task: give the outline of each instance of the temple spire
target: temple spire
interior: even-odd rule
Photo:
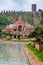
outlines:
[[[18,20],[22,20],[22,17],[20,16],[19,15]]]

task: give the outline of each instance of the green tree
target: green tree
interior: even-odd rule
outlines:
[[[34,32],[30,33],[29,37],[30,36],[31,37],[35,37],[37,41],[38,40],[39,40],[43,39],[43,28],[38,27],[36,28],[35,28]]]
[[[41,17],[43,18],[43,10],[41,13]]]
[[[40,22],[41,25],[43,25],[43,18]]]

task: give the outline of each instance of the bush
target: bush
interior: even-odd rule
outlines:
[[[43,28],[38,27],[36,28],[35,28],[34,32],[30,33],[29,37],[35,37],[37,41],[38,40],[41,40],[43,37]]]
[[[40,22],[41,25],[43,25],[43,18]]]
[[[6,38],[6,40],[11,40],[12,38],[8,35]]]

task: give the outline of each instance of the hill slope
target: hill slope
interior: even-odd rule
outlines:
[[[5,27],[5,26],[11,24],[9,23],[13,23],[11,21],[7,19],[7,17],[0,15],[0,29],[6,28]]]
[[[5,26],[11,23],[14,23],[17,19],[19,15],[21,15],[24,22],[27,22],[32,25],[39,25],[40,16],[39,15],[35,13],[36,14],[33,14],[29,12],[17,12],[13,13],[6,13],[8,14],[2,13],[0,15],[0,29],[6,28],[5,27]]]

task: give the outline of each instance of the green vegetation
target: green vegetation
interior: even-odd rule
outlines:
[[[6,25],[8,25],[12,22],[10,21],[4,16],[0,15],[0,29],[4,29]]]
[[[7,35],[6,40],[11,40],[13,38],[9,35]]]
[[[27,22],[32,25],[34,25],[34,21],[31,14],[27,14],[29,15],[22,15],[22,19],[26,22]]]
[[[43,12],[42,10],[41,15],[40,25],[43,27]]]
[[[39,51],[30,44],[27,44],[26,47],[32,51],[36,56],[39,60],[39,61],[43,62],[43,50],[41,51]]]
[[[35,23],[37,24],[37,23],[38,22],[40,22],[38,24],[41,23],[42,25],[43,23],[43,22],[42,22],[36,21],[36,22],[34,22],[34,17],[36,17],[36,19],[40,20],[40,17],[41,16],[42,20],[43,18],[43,11],[40,13],[42,14],[39,16],[38,12],[37,12],[34,14],[27,12],[20,12],[22,13],[18,12],[12,13],[8,13],[4,14],[6,13],[1,13],[0,16],[0,27],[1,29],[6,28],[4,27],[10,23],[13,23],[17,20],[19,15],[21,15],[24,22],[27,22],[32,25],[35,25]]]
[[[0,40],[11,40],[12,38],[12,34],[11,34],[8,32],[2,32],[1,30],[0,35]]]
[[[14,14],[16,15],[12,14],[0,14],[0,25],[3,25],[1,26],[0,27],[0,28],[5,28],[5,25],[8,25],[10,23],[14,23],[18,18],[18,14],[22,16],[23,21],[30,23],[32,25],[34,25],[34,22],[32,18],[32,15],[28,13],[29,14],[25,13],[21,13],[23,14],[17,13]],[[3,26],[4,27],[2,27],[2,26]]]
[[[34,14],[32,14],[28,12],[24,12],[20,13],[21,12],[15,12],[14,14],[12,13],[5,13],[7,14],[1,13],[0,16],[0,29],[6,28],[5,27],[5,26],[11,23],[13,23],[18,19],[18,15],[21,15],[24,22],[27,22],[32,25],[36,25],[34,24],[38,22],[34,22],[33,18],[34,20],[34,16],[35,17],[39,19],[40,17],[38,13],[38,12]],[[41,17],[43,17],[43,12],[41,12]],[[43,23],[42,21],[41,24]],[[39,21],[39,23],[40,23],[40,22]]]
[[[40,22],[41,25],[43,25],[43,18]]]
[[[20,40],[22,41],[29,41],[29,38],[24,38],[22,39]]]
[[[36,38],[36,40],[40,40],[43,39],[43,28],[38,27],[36,28],[35,29],[32,33],[30,33],[29,37],[32,38]]]
[[[42,10],[41,14],[42,20],[43,18],[43,12]]]
[[[23,38],[19,40],[16,38],[15,40],[15,38],[11,40],[16,41],[22,41],[26,42],[30,40],[27,38]]]

